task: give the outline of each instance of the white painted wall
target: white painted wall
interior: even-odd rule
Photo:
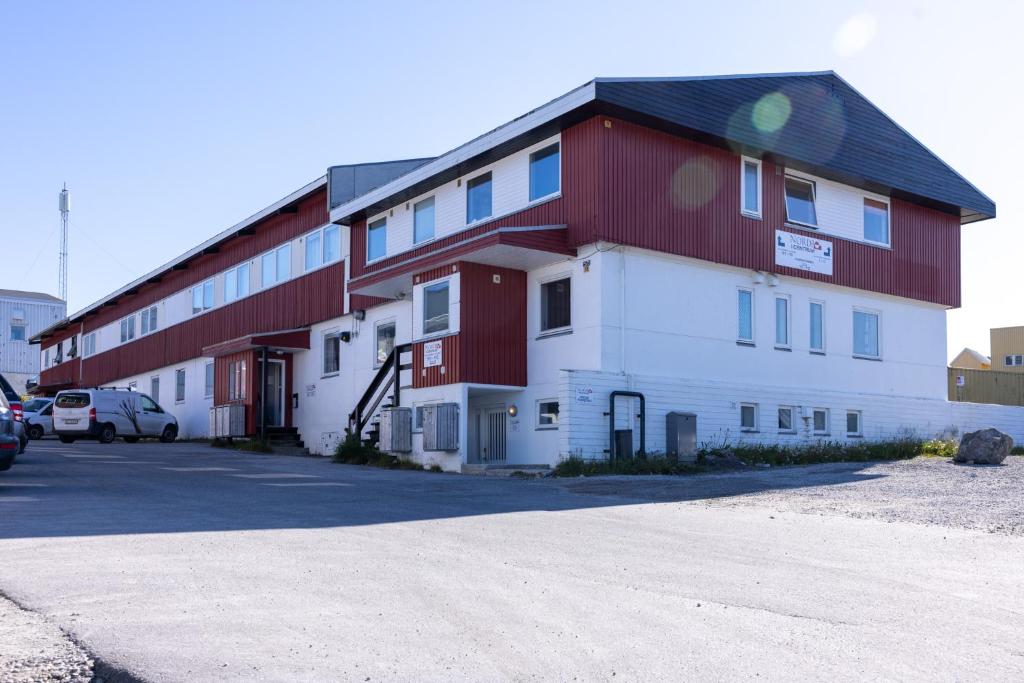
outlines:
[[[207,438],[209,429],[209,410],[213,404],[213,397],[205,395],[205,365],[213,362],[213,358],[195,358],[187,361],[140,374],[118,379],[102,386],[125,388],[134,384],[134,389],[153,398],[164,410],[177,418],[180,438]],[[180,369],[185,369],[185,401],[175,401],[175,372]],[[152,377],[159,377],[160,383],[159,397],[151,394],[151,381]]]

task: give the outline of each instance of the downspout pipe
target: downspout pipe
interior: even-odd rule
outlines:
[[[646,423],[645,400],[644,394],[639,392],[617,390],[611,392],[609,398],[609,461],[615,461],[619,456],[616,450],[617,446],[615,438],[615,406],[617,397],[627,397],[639,399],[640,405],[640,412],[639,416],[640,422],[640,457],[646,457],[645,428]]]

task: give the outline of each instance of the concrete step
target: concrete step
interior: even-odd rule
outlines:
[[[546,465],[521,465],[501,463],[466,463],[461,466],[461,472],[465,474],[471,474],[487,476],[506,477],[537,477],[546,476],[550,471],[550,467]]]

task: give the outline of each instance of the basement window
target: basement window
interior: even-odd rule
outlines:
[[[851,410],[847,412],[847,423],[846,430],[847,436],[854,437],[862,436],[862,425],[861,412]]]
[[[815,200],[815,186],[813,182],[793,177],[788,175],[785,180],[785,195],[786,217],[789,222],[812,227],[817,227]]]
[[[746,432],[754,432],[758,431],[758,405],[755,403],[742,403],[740,406],[740,423],[741,431]]]
[[[794,410],[792,406],[780,406],[778,409],[778,416],[777,427],[779,433],[795,433],[796,431],[793,420]]]
[[[815,435],[829,435],[829,411],[825,408],[815,408],[812,413],[813,427],[813,431]]]

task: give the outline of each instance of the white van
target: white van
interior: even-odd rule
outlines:
[[[148,396],[135,391],[120,389],[78,389],[60,391],[54,400],[53,417],[53,429],[63,443],[70,443],[79,438],[96,439],[102,443],[111,443],[117,435],[131,444],[142,438],[158,438],[163,442],[173,442],[178,435],[177,419],[165,411]]]

